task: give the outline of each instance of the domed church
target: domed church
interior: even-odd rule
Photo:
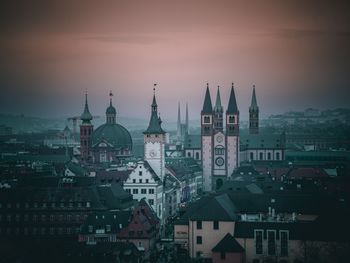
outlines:
[[[123,159],[132,156],[132,139],[127,129],[116,122],[116,118],[117,112],[115,107],[113,106],[112,99],[113,94],[110,92],[110,103],[106,111],[106,123],[100,126],[92,132],[90,137],[86,139],[87,143],[81,143],[82,160],[95,163],[103,163],[108,162],[119,163]],[[81,129],[81,137],[88,133],[82,131],[82,126],[87,124],[92,126],[91,119],[85,120],[84,116],[91,116],[91,114],[86,112],[88,109],[86,99],[86,105],[83,113],[81,117],[82,122]],[[89,149],[84,150],[84,145],[87,145]],[[85,156],[82,155],[86,152]]]

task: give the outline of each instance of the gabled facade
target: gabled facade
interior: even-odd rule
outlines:
[[[163,186],[162,182],[158,176],[152,168],[147,161],[138,161],[137,165],[133,171],[129,175],[127,179],[124,183],[123,188],[129,193],[133,195],[133,199],[140,201],[144,198],[150,206],[155,212],[159,218],[162,218],[163,205],[162,201],[163,195]]]
[[[231,91],[225,118],[223,115],[223,108],[221,104],[221,100],[219,87],[218,87],[215,107],[212,107],[208,84],[207,87],[203,108],[201,114],[201,145],[202,151],[201,155],[203,171],[203,179],[204,191],[211,191],[219,188],[236,167],[239,165],[239,113],[234,92],[234,88],[232,83]],[[224,129],[224,122],[226,125],[226,129]]]

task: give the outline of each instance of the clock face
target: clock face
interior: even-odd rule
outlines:
[[[221,143],[223,141],[223,137],[222,136],[218,136],[216,139],[218,143]]]
[[[149,154],[151,158],[152,157],[155,157],[156,155],[156,151],[152,150],[151,150]]]
[[[223,166],[224,164],[224,159],[221,157],[219,157],[215,159],[215,162],[217,166]]]

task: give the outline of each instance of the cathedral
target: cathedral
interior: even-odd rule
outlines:
[[[224,116],[224,109],[221,103],[220,88],[217,89],[216,101],[213,108],[208,83],[207,85],[206,92],[202,111],[201,112],[201,140],[202,158],[203,180],[204,191],[211,191],[220,187],[227,178],[231,175],[233,171],[239,164],[239,111],[237,106],[233,83],[230,94],[228,105]]]
[[[84,111],[80,118],[82,122],[80,126],[80,145],[81,159],[83,162],[102,163],[119,163],[126,158],[132,156],[132,139],[127,129],[121,125],[117,123],[116,118],[117,112],[115,107],[113,106],[112,99],[113,94],[110,92],[110,103],[106,110],[106,123],[100,126],[95,131],[91,122],[93,118],[89,110],[87,98],[87,94],[86,93]]]

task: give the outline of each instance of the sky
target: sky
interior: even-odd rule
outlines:
[[[162,120],[176,121],[178,101],[184,109],[188,101],[190,119],[199,119],[207,81],[214,104],[217,86],[221,89],[223,106],[227,107],[230,84],[234,82],[238,106],[243,119],[247,117],[253,84],[256,85],[257,100],[262,116],[313,107],[324,109],[348,106],[350,95],[350,5],[345,1],[287,1],[246,1],[201,0],[191,1],[146,0],[104,1],[77,0],[63,1],[13,1],[0,5],[0,113],[24,114],[46,117],[71,116],[79,115],[83,109],[85,90],[88,92],[90,110],[93,115],[103,115],[109,101],[109,90],[114,93],[113,101],[120,116],[134,118],[149,118],[154,83],[158,83],[156,94]]]

